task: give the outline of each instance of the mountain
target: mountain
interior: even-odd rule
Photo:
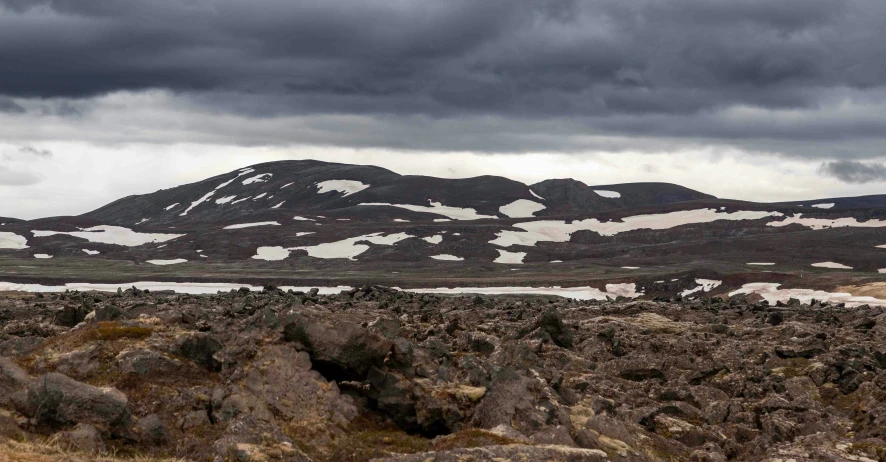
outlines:
[[[673,292],[695,287],[694,278],[739,282],[810,283],[821,278],[821,287],[833,288],[860,278],[875,282],[886,265],[886,224],[885,195],[772,204],[727,200],[669,183],[642,183],[590,185],[571,179],[552,179],[530,185],[498,176],[450,179],[398,174],[384,168],[307,160],[262,163],[196,182],[143,195],[129,196],[83,215],[26,221],[10,220],[0,230],[0,280],[70,282],[129,281],[133,280],[255,282],[313,281],[317,284],[389,283],[393,285],[430,286],[468,284],[505,285],[582,285],[596,280],[641,283],[646,290],[677,275],[678,282],[666,286]]]

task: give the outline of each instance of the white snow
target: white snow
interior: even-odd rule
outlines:
[[[185,216],[193,209],[197,206],[206,201],[210,198],[220,189],[230,184],[234,181],[241,176],[249,173],[255,170],[251,169],[247,169],[242,171],[234,178],[228,181],[222,183],[217,186],[214,190],[209,192],[205,195],[196,201],[192,202],[191,205],[179,216]],[[172,207],[179,204],[173,204],[173,206],[168,207],[167,210]],[[239,202],[238,200],[233,203]]]
[[[534,190],[529,189],[530,194],[535,197],[541,200],[545,200],[545,199],[533,191]]]
[[[292,219],[299,221],[316,221],[313,219],[300,216],[296,216]]]
[[[248,185],[256,183],[267,182],[274,175],[270,173],[264,173],[248,178],[241,183],[244,185]]]
[[[153,242],[159,243],[169,241],[185,235],[183,234],[142,233],[133,231],[127,228],[114,226],[101,225],[74,232],[42,231],[33,231],[34,236],[39,237],[43,237],[57,235],[68,235],[84,239],[96,243],[111,244],[132,247],[138,246]]]
[[[410,220],[402,219],[395,219],[392,221],[397,222],[410,222]]]
[[[179,203],[175,203],[166,207],[165,210],[168,211],[173,208],[179,205]]]
[[[886,249],[886,245],[879,245],[874,247],[879,248]]]
[[[715,288],[721,286],[723,281],[716,280],[700,279],[696,279],[695,283],[700,285],[698,287],[681,292],[681,296],[685,297],[689,295],[693,294],[697,292],[709,292]]]
[[[146,262],[153,265],[164,266],[169,265],[180,264],[189,261],[185,259],[173,259],[171,260],[147,260]]]
[[[594,192],[598,195],[602,197],[609,198],[620,198],[621,194],[618,192],[606,190],[594,190]]]
[[[511,218],[532,218],[536,212],[543,210],[547,207],[536,202],[524,199],[520,199],[499,208],[500,213]]]
[[[279,246],[264,246],[258,248],[255,256],[251,257],[253,259],[257,259],[269,261],[276,261],[283,260],[289,257],[290,253],[290,250]]]
[[[815,263],[810,266],[822,268],[837,269],[852,269],[854,268],[839,263],[833,262],[823,262],[819,263]]]
[[[547,287],[470,287],[423,289],[404,289],[408,292],[455,295],[468,294],[494,295],[511,294],[524,294],[553,295],[580,300],[604,300],[608,297],[615,298],[619,296],[635,298],[643,294],[636,291],[636,284],[630,283],[628,284],[607,284],[605,292],[589,286],[564,288],[559,286]]]
[[[279,188],[279,189],[283,189],[288,187],[293,184],[295,183],[293,182],[289,182],[291,183],[288,183]]]
[[[590,230],[604,236],[612,236],[619,233],[642,229],[661,230],[689,224],[708,223],[720,220],[754,220],[769,217],[779,217],[784,215],[778,212],[738,211],[730,213],[718,213],[716,209],[709,208],[657,214],[629,216],[617,221],[601,222],[594,218],[567,223],[563,221],[538,221],[513,224],[513,227],[523,229],[524,231],[503,230],[497,233],[498,237],[489,243],[508,248],[512,245],[535,246],[537,242],[568,242],[573,233],[582,230]]]
[[[315,234],[315,232],[297,232],[296,235],[296,237],[299,237],[312,234]]]
[[[472,220],[485,219],[489,218],[494,219],[498,217],[494,216],[484,215],[478,213],[474,208],[464,208],[445,206],[442,203],[429,200],[429,206],[424,206],[408,204],[372,203],[362,203],[357,205],[366,206],[389,206],[401,208],[417,212],[429,213],[446,216],[450,219],[461,220]]]
[[[95,255],[100,254],[100,251],[91,250],[87,249],[81,249],[83,252],[89,255]]]
[[[433,236],[421,238],[425,241],[432,244],[437,244],[441,243],[443,239],[443,235],[433,235]]]
[[[316,184],[318,189],[317,193],[320,194],[335,191],[342,193],[344,197],[354,194],[370,187],[370,185],[361,183],[363,182],[352,180],[328,180]]]
[[[877,306],[886,306],[886,300],[879,299],[867,296],[853,296],[852,294],[843,292],[833,293],[819,290],[795,288],[791,289],[778,289],[782,285],[778,283],[751,283],[743,285],[741,289],[729,293],[730,297],[741,294],[759,294],[772,305],[780,301],[785,302],[792,298],[798,299],[802,303],[810,303],[812,299],[834,303],[845,303],[849,307],[856,307],[865,304]]]
[[[433,222],[449,222],[453,220],[447,219],[434,219]]]
[[[257,200],[262,198],[263,197],[267,195],[267,193],[261,193],[253,198],[253,200]]]
[[[247,196],[247,197],[236,200],[231,203],[233,205],[247,200],[251,198]]]
[[[270,208],[274,209],[277,209],[281,207],[285,202],[284,200],[283,202],[281,202]]]
[[[811,207],[823,209],[829,209],[834,207],[836,203],[819,203],[821,204],[817,204],[811,205]]]
[[[47,286],[36,284],[21,284],[5,282],[0,282],[0,291],[51,292],[63,292],[67,290],[112,292],[116,292],[118,288],[127,288],[132,286],[153,291],[160,291],[171,290],[180,293],[195,294],[215,294],[219,291],[227,292],[231,290],[236,290],[242,287],[246,287],[253,291],[262,291],[262,287],[243,284],[215,283],[187,283],[140,281],[121,284],[68,283],[62,286]],[[352,289],[348,286],[339,286],[335,287],[318,287],[321,294],[335,294]],[[285,291],[289,290],[307,292],[310,287],[283,286],[279,288]]]
[[[771,266],[775,265],[775,263],[765,262],[750,262],[745,264],[748,264],[746,265],[759,266]]]
[[[39,259],[50,259],[54,257],[52,255],[44,254],[36,254],[35,253],[34,258]]]
[[[9,232],[0,232],[0,249],[13,249],[17,250],[24,249],[28,248],[27,244],[27,240],[25,237]]]
[[[494,263],[509,264],[522,264],[524,259],[527,254],[526,252],[511,252],[500,249],[497,249],[500,255],[499,257],[494,260]]]
[[[351,221],[351,219],[343,218],[340,218],[335,220],[339,221]]]
[[[135,224],[135,225],[139,225],[146,222],[150,220],[149,218],[143,218],[142,220],[136,223]]]
[[[223,228],[223,229],[227,230],[248,228],[252,227],[265,226],[280,226],[280,223],[273,221],[268,221],[266,222],[261,222],[238,224],[230,225]]]
[[[310,246],[297,247],[293,249],[306,250],[310,257],[328,259],[339,259],[344,258],[352,260],[357,256],[369,250],[370,246],[365,244],[358,244],[358,242],[368,242],[379,245],[393,245],[403,240],[414,237],[414,236],[404,233],[400,233],[390,234],[386,236],[379,232],[361,236],[346,239],[339,241]]]
[[[640,269],[640,267],[628,266],[623,266],[622,269],[635,270]]]
[[[184,212],[179,215],[181,216],[186,216],[188,213],[190,211],[199,205],[207,200],[215,194],[215,191],[211,191],[196,201],[192,202],[192,203]]]
[[[550,263],[561,263],[564,261],[560,260],[554,260],[550,261]]]
[[[780,221],[774,221],[767,223],[768,226],[777,227],[787,226],[791,224],[799,224],[810,228],[814,230],[820,230],[829,228],[848,227],[875,228],[882,227],[886,227],[886,221],[880,220],[869,220],[862,222],[853,217],[831,219],[815,218],[802,218],[802,213],[795,216],[788,217]]]
[[[465,258],[456,256],[449,254],[443,254],[439,255],[436,255],[429,257],[436,260],[449,261],[464,261],[464,259]]]
[[[214,200],[216,204],[225,204],[230,202],[236,198],[238,196],[234,195],[232,196],[228,196],[218,199]]]

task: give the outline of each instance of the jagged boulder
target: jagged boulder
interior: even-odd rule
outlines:
[[[20,367],[8,358],[0,357],[0,406],[8,406],[11,402],[11,398],[14,393],[27,387],[31,382],[30,376]]]
[[[393,342],[369,330],[348,322],[328,323],[315,318],[297,314],[288,317],[284,327],[284,336],[286,340],[299,343],[302,350],[309,353],[313,362],[338,369],[341,373],[362,379],[371,367],[383,365],[384,360],[393,346]]]
[[[72,425],[83,423],[105,428],[116,434],[127,434],[133,422],[126,395],[113,388],[100,388],[79,382],[59,373],[49,373],[33,381],[28,390],[27,408],[25,412],[35,418],[38,423],[52,427]]]

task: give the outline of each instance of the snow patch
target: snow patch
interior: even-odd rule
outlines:
[[[429,257],[436,260],[447,261],[464,261],[464,258],[448,254],[439,254],[441,255],[436,255]]]
[[[374,203],[362,203],[357,205],[366,206],[389,206],[401,208],[416,212],[429,213],[446,216],[450,219],[461,220],[496,219],[496,216],[483,215],[478,213],[474,208],[464,208],[445,206],[442,203],[429,200],[429,206],[425,206],[406,204]]]
[[[833,262],[823,262],[819,263],[815,263],[810,266],[821,268],[838,269],[853,269],[852,267],[844,265],[839,263]]]
[[[780,221],[772,221],[766,225],[776,227],[782,227],[794,224],[799,224],[815,230],[819,230],[831,228],[848,227],[873,228],[886,227],[886,221],[880,220],[869,220],[862,222],[853,217],[831,219],[815,218],[802,218],[802,213],[795,216],[788,217]]]
[[[432,244],[437,244],[441,243],[443,239],[443,235],[433,235],[435,236],[425,237],[421,239],[425,241]]]
[[[561,260],[553,260],[548,263],[563,263],[563,261]]]
[[[234,195],[232,196],[228,196],[218,199],[215,200],[215,203],[220,205],[221,204],[225,204],[230,202],[236,198],[238,196]]]
[[[526,252],[511,252],[500,249],[497,249],[500,255],[500,256],[493,261],[494,263],[509,264],[522,264],[524,259],[527,254]]]
[[[530,194],[538,199],[542,200],[546,200],[545,199],[533,191],[534,190],[529,189]]]
[[[296,216],[292,219],[299,221],[317,221],[313,219],[300,216]]]
[[[299,237],[312,234],[315,234],[315,232],[297,232],[296,235],[296,237]]]
[[[606,190],[593,190],[596,194],[602,197],[609,198],[620,198],[622,195],[618,192]]]
[[[289,182],[291,183],[288,183],[279,188],[279,189],[283,189],[288,187],[293,184],[295,183],[293,182]]]
[[[746,265],[757,266],[774,266],[775,264],[776,263],[764,262],[748,262],[750,263],[746,263]]]
[[[402,219],[393,219],[393,222],[410,222],[410,220]]]
[[[175,203],[165,207],[165,209],[163,210],[168,211],[173,208],[179,205],[179,203]]]
[[[255,256],[251,257],[253,259],[258,259],[268,261],[279,261],[288,258],[290,254],[290,250],[279,246],[264,246],[258,248]]]
[[[759,294],[773,306],[779,301],[786,302],[793,297],[806,305],[814,299],[822,302],[839,303],[845,303],[847,307],[855,307],[866,304],[877,306],[886,306],[886,300],[879,299],[867,296],[854,296],[850,293],[838,292],[833,293],[819,290],[794,288],[790,289],[780,289],[781,283],[749,283],[743,285],[741,289],[728,293],[730,297],[741,294]]]
[[[681,296],[684,297],[699,292],[709,292],[715,288],[721,286],[723,281],[716,280],[700,279],[696,279],[695,283],[700,285],[698,287],[681,292]]]
[[[247,200],[251,198],[247,196],[247,197],[236,200],[231,203],[233,205]]]
[[[21,284],[5,282],[0,282],[0,291],[46,292],[85,291],[116,292],[118,288],[134,286],[141,289],[147,289],[153,291],[174,291],[180,293],[199,295],[200,294],[215,294],[220,291],[227,292],[245,287],[253,291],[262,291],[263,287],[244,284],[214,283],[187,283],[167,282],[140,281],[121,284],[69,283],[62,286],[46,286],[38,284]],[[319,287],[319,293],[325,295],[336,294],[353,288],[348,286],[338,286],[336,287]],[[290,290],[306,292],[311,289],[308,287],[283,286],[279,289],[286,291]]]
[[[380,232],[346,239],[339,241],[309,246],[297,247],[293,249],[306,250],[309,256],[316,258],[329,259],[347,259],[354,260],[355,257],[369,250],[370,246],[358,242],[368,242],[379,245],[393,245],[401,241],[415,236],[403,233],[390,234],[386,236]]]
[[[83,252],[90,256],[100,254],[100,251],[91,250],[87,249],[81,249]]]
[[[581,230],[593,231],[603,236],[613,236],[620,233],[641,229],[661,230],[689,224],[709,223],[720,220],[754,220],[769,217],[779,217],[784,215],[778,212],[738,211],[730,213],[718,213],[716,209],[710,208],[657,214],[629,216],[617,221],[601,222],[594,218],[567,223],[563,221],[538,221],[513,224],[514,227],[525,231],[504,230],[497,233],[498,237],[489,243],[506,248],[513,245],[535,246],[537,242],[568,242],[572,234]]]
[[[39,259],[50,259],[54,257],[52,255],[44,254],[36,254],[35,253],[34,258]]]
[[[639,267],[628,266],[624,266],[620,268],[630,270],[636,270],[641,268]]]
[[[42,231],[33,231],[34,237],[43,237],[57,235],[68,235],[88,240],[89,242],[118,245],[132,247],[138,246],[153,242],[157,243],[166,242],[185,235],[182,234],[139,233],[123,227],[101,225],[74,232]]]
[[[12,249],[17,250],[24,249],[28,248],[27,244],[27,240],[25,237],[9,232],[0,232],[0,249]]]
[[[317,193],[320,194],[335,191],[343,193],[343,198],[366,189],[371,186],[362,182],[353,180],[328,180],[316,184],[318,189]]]
[[[834,207],[836,203],[819,203],[821,204],[815,204],[810,206],[814,208],[826,209],[830,209]]]
[[[254,201],[262,198],[268,194],[266,193],[261,193],[253,198]]]
[[[280,226],[280,223],[273,221],[269,221],[267,222],[261,222],[238,224],[230,225],[223,228],[223,229],[227,230],[248,228],[252,227],[265,226]]]
[[[150,220],[149,218],[143,218],[143,219],[136,223],[135,224],[135,225],[139,225],[146,222]]]
[[[270,208],[274,209],[277,209],[281,207],[285,202],[284,200],[283,202],[281,202]]]
[[[563,288],[559,286],[547,287],[470,287],[423,289],[404,289],[408,292],[453,295],[471,294],[490,295],[524,294],[529,295],[551,295],[580,300],[606,300],[607,297],[612,298],[622,297],[635,298],[644,294],[636,291],[636,283],[626,284],[607,284],[605,291],[588,286]]]
[[[244,185],[248,185],[256,183],[261,183],[269,181],[272,178],[273,174],[269,173],[260,174],[246,179],[241,183]]]
[[[146,262],[153,265],[164,266],[184,263],[189,260],[183,259],[173,259],[171,260],[147,260]]]
[[[211,191],[196,201],[192,202],[192,203],[185,211],[180,214],[180,216],[186,216],[192,209],[206,201],[214,195],[216,191]]]
[[[511,218],[532,218],[536,212],[546,209],[546,206],[543,205],[536,202],[524,199],[520,199],[499,208],[500,213]]]

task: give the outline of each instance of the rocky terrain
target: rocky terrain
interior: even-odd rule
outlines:
[[[771,307],[757,295],[687,300],[662,296],[653,300],[584,302],[548,297],[500,297],[419,295],[371,285],[332,295],[283,291],[269,285],[262,291],[239,290],[202,297],[131,289],[109,294],[73,292],[48,294],[5,293],[0,302],[0,460],[55,460],[26,454],[25,449],[51,443],[71,461],[90,454],[203,461],[693,461],[886,461],[886,317],[882,308],[792,302]]]

